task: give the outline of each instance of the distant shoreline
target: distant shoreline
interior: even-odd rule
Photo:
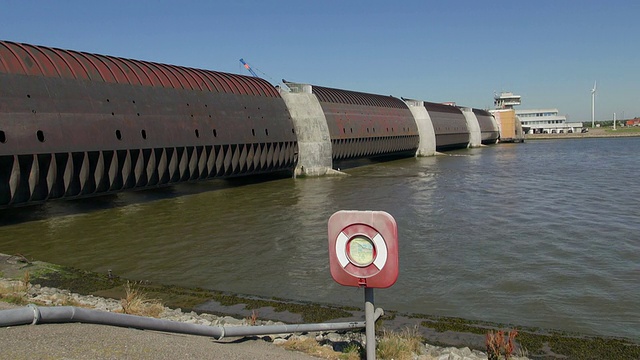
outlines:
[[[529,134],[525,135],[525,141],[530,140],[566,139],[595,138],[609,138],[632,137],[640,137],[640,131],[628,132],[624,130],[620,130],[619,132],[615,132],[610,129],[603,129],[597,128],[595,129],[590,129],[590,131],[585,133],[571,133],[549,134]]]

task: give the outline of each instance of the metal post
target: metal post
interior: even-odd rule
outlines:
[[[374,299],[374,295],[373,288],[365,287],[365,318],[366,340],[366,360],[376,360],[376,345],[375,332]]]

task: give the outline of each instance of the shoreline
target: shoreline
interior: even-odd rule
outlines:
[[[585,353],[598,354],[598,358],[607,359],[610,354],[625,354],[628,358],[640,356],[640,343],[631,339],[588,335],[511,325],[419,314],[404,314],[386,310],[381,322],[385,329],[395,331],[408,328],[416,328],[426,343],[442,347],[468,348],[483,351],[486,332],[493,330],[505,330],[518,329],[519,334],[516,340],[533,359],[552,359],[561,356],[575,357]],[[160,284],[136,283],[150,298],[158,299],[167,307],[197,314],[212,314],[218,316],[230,316],[237,319],[246,319],[256,315],[263,321],[276,321],[286,323],[307,323],[360,320],[364,317],[362,309],[340,307],[323,304],[306,303],[283,299],[266,299],[248,295],[240,295],[201,289],[190,289]],[[26,276],[25,272],[29,272],[30,283],[42,287],[62,289],[85,296],[91,296],[109,299],[122,299],[124,295],[123,285],[127,280],[105,274],[101,274],[0,254],[0,278],[19,280]]]
[[[250,335],[217,339],[201,335],[191,335],[155,330],[140,330],[118,327],[110,324],[82,323],[71,321],[56,324],[45,323],[35,326],[19,325],[0,327],[0,341],[9,342],[11,346],[2,350],[7,354],[37,355],[44,351],[48,357],[67,356],[68,343],[96,343],[94,332],[103,333],[102,337],[119,340],[112,341],[98,349],[105,358],[121,357],[124,353],[128,358],[145,359],[149,358],[156,359],[157,355],[140,354],[135,347],[147,347],[146,351],[163,354],[164,358],[174,358],[183,356],[166,355],[177,346],[174,341],[176,336],[182,339],[178,346],[186,347],[193,341],[207,341],[207,345],[197,345],[198,358],[225,359],[229,358],[278,359],[361,359],[350,347],[363,348],[366,341],[364,329],[283,333],[275,333],[268,335]],[[154,314],[125,312],[125,298],[129,298],[128,292],[121,297],[105,297],[97,295],[104,290],[98,290],[90,294],[81,294],[67,289],[40,285],[47,282],[47,275],[51,275],[59,281],[64,278],[70,285],[94,287],[100,275],[36,261],[28,261],[23,257],[0,254],[0,311],[20,308],[28,305],[24,303],[17,304],[15,294],[19,293],[28,304],[34,304],[36,308],[62,306],[150,317],[208,327],[263,326],[291,324],[286,322],[262,318],[263,312],[269,306],[256,309],[249,303],[228,304],[235,295],[225,294],[226,299],[219,302],[221,307],[228,306],[232,314],[221,312],[206,312],[169,306],[155,298],[150,301]],[[436,346],[421,339],[418,347],[413,346],[413,358],[426,360],[452,357],[473,360],[487,359],[487,354],[480,350],[467,347]],[[202,291],[159,285],[163,290],[163,298],[174,302],[176,294]],[[45,349],[32,352],[34,345],[31,341],[21,341],[21,338],[31,338],[37,333],[38,345],[44,339]],[[219,344],[234,344],[233,348],[225,345],[224,355],[202,346],[215,347]],[[252,310],[249,316],[238,315],[238,304]],[[116,288],[126,280],[110,277],[111,284]],[[377,343],[384,342],[386,330],[378,330]],[[137,283],[131,287],[148,289],[154,285]],[[124,341],[120,339],[122,332],[132,332]],[[528,357],[513,355],[513,360],[528,360]],[[407,327],[407,341],[413,342],[412,334]],[[172,335],[164,339],[157,338],[157,334]],[[67,335],[60,337],[60,327]],[[312,309],[319,305],[305,304]],[[151,294],[144,291],[143,299]],[[84,276],[94,279],[78,279]],[[90,350],[95,351],[95,346],[91,345]],[[91,328],[90,333],[82,328]],[[338,319],[329,322],[343,322]],[[140,340],[129,341],[133,337]],[[24,271],[33,271],[33,275]],[[21,278],[15,278],[21,273]],[[78,280],[86,284],[79,284]]]
[[[586,133],[571,133],[549,134],[529,134],[525,135],[525,141],[530,140],[538,140],[561,139],[572,139],[595,138],[611,138],[634,137],[640,137],[640,131],[636,131],[618,130],[620,132],[615,132],[611,129],[595,128]]]

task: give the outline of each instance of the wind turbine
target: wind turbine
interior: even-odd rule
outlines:
[[[591,111],[592,125],[592,129],[595,128],[595,103],[596,85],[596,81],[594,81],[594,86],[591,91],[592,98]]]

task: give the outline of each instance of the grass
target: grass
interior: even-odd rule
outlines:
[[[39,305],[72,306],[86,307],[86,306],[67,295],[56,295],[48,299],[31,299],[29,296],[30,282],[31,276],[29,271],[26,271],[21,280],[6,282],[0,285],[0,300],[9,303],[20,305],[25,305],[29,303],[33,303]],[[124,285],[125,297],[121,299],[122,312],[126,314],[153,317],[158,317],[164,310],[164,306],[158,300],[149,298],[133,284],[128,282]]]
[[[332,347],[328,345],[322,345],[314,339],[305,337],[305,338],[290,339],[280,345],[287,350],[300,352],[323,359],[334,360],[361,360],[361,355],[357,347],[353,347],[347,348],[346,352],[340,352],[334,351]]]
[[[513,354],[515,349],[515,345],[514,340],[518,333],[518,330],[513,330],[506,333],[501,330],[497,331],[489,331],[486,335],[486,346],[488,358],[490,360],[498,360],[504,358],[505,360],[509,360]]]
[[[415,328],[407,328],[399,332],[394,332],[383,330],[382,336],[377,340],[376,353],[377,358],[382,360],[386,359],[405,360],[412,360],[415,354],[420,355],[422,351],[423,341],[422,337],[419,334],[418,329],[414,327]]]
[[[640,126],[632,126],[630,127],[617,127],[616,131],[612,129],[614,128],[605,128],[605,132],[610,133],[640,133]]]
[[[421,337],[417,328],[407,328],[399,332],[383,330],[376,340],[376,358],[380,360],[411,360],[422,353],[424,339]],[[336,360],[358,360],[366,358],[366,350],[364,346],[355,340],[343,347],[342,352],[335,351],[331,345],[317,341],[309,337],[302,337],[290,339],[280,345],[288,350],[300,352],[323,359]]]
[[[121,300],[122,312],[126,314],[150,317],[158,318],[164,310],[163,304],[158,299],[149,299],[144,292],[138,289],[135,284],[131,284],[129,281],[124,285],[125,293],[125,297]]]
[[[255,326],[257,324],[258,318],[258,311],[254,310],[253,309],[251,315],[246,318],[247,324],[251,326]]]
[[[14,281],[0,286],[0,301],[11,303],[17,305],[26,305],[30,303],[38,305],[70,306],[87,307],[87,306],[77,301],[70,296],[66,295],[57,295],[48,299],[44,298],[34,299],[29,296],[29,291],[32,285],[30,281],[31,275],[29,271],[26,271],[21,280]]]
[[[606,337],[597,337],[563,332],[551,331],[535,328],[519,328],[517,342],[519,346],[516,351],[526,352],[535,358],[543,358],[548,357],[550,353],[573,359],[640,359],[640,344],[629,339]],[[487,331],[503,327],[509,327],[509,325],[484,322],[476,322],[458,318],[446,318],[434,317],[421,322],[421,326],[433,329],[439,332],[450,331],[482,335],[486,335]]]
[[[17,281],[12,282],[6,285],[0,286],[0,299],[6,302],[18,305],[24,305],[28,303],[28,293],[31,285],[30,282],[30,274],[27,270],[24,274],[22,279]]]
[[[15,285],[2,285],[0,288],[0,300],[9,303],[19,305],[23,305],[27,304],[27,299],[25,295],[16,289]]]
[[[418,328],[407,328],[399,332],[383,330],[381,334],[376,341],[376,358],[380,360],[410,360],[414,359],[415,355],[421,355],[423,347],[423,338],[419,335]],[[352,341],[343,348],[342,352],[335,351],[331,345],[319,342],[312,338],[302,337],[303,338],[290,339],[280,345],[288,350],[300,352],[323,359],[336,360],[360,360],[366,357],[365,347],[357,341]]]

